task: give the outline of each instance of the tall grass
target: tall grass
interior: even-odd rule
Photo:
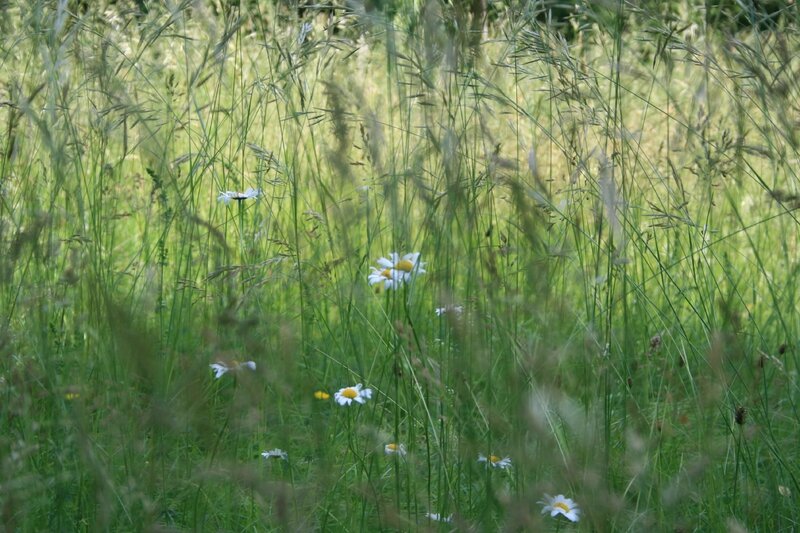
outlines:
[[[727,32],[708,26],[701,4],[673,2],[668,10],[617,2],[583,6],[569,41],[546,24],[538,3],[509,8],[484,28],[452,5],[432,0],[388,18],[359,4],[332,13],[245,2],[237,8],[173,1],[144,13],[119,5],[77,7],[67,1],[35,1],[2,5],[0,97],[0,248],[0,513],[4,530],[457,530],[790,531],[798,527],[798,264],[798,36],[793,4],[778,27]],[[378,291],[366,282],[371,265],[392,252],[420,252],[426,271],[398,289]],[[544,493],[571,496],[583,510],[578,523],[540,513]],[[374,391],[364,405],[338,406],[331,396],[358,382]],[[219,193],[259,188],[258,198],[223,203]],[[478,454],[512,458],[511,469],[488,468]],[[237,368],[216,380],[208,365],[219,361]],[[384,454],[387,443],[404,444],[407,456]],[[260,456],[274,447],[288,452],[287,460]]]

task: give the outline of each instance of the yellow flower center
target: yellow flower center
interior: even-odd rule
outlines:
[[[494,464],[500,462],[501,460],[501,458],[497,456],[493,455],[492,454],[489,458],[490,462]]]
[[[564,502],[560,502],[560,501],[553,504],[553,507],[558,508],[562,510],[566,513],[570,513],[572,511],[571,510],[568,505],[567,506]]]
[[[323,391],[317,391],[314,393],[314,397],[319,400],[326,400],[330,398],[329,394]]]
[[[382,276],[388,279],[391,279],[391,273],[390,269],[386,269],[381,272],[381,274]]]
[[[391,451],[397,451],[397,444],[391,443],[389,444],[387,444],[386,448]]]
[[[357,398],[359,394],[357,390],[353,388],[347,388],[340,394],[346,398],[351,399],[351,400]]]
[[[401,270],[406,272],[410,272],[413,270],[414,266],[412,262],[408,260],[404,259],[398,262],[395,266],[396,269]]]

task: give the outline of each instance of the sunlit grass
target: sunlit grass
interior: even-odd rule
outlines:
[[[5,7],[0,51],[0,149],[0,310],[0,515],[6,530],[343,530],[413,529],[790,531],[798,525],[797,246],[797,32],[744,31],[734,36],[707,26],[691,6],[680,5],[674,22],[644,8],[622,21],[619,9],[586,10],[590,24],[569,41],[542,25],[532,10],[500,13],[478,44],[454,31],[451,9],[435,1],[391,19],[359,9],[299,17],[287,8],[215,9],[188,3],[137,14],[118,8],[72,12],[65,3],[37,1]]]

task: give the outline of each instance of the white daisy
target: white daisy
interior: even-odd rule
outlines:
[[[238,194],[234,191],[223,191],[225,192],[220,192],[219,196],[217,197],[217,201],[220,202],[224,202],[222,203],[228,204],[234,196]]]
[[[371,272],[368,277],[368,281],[370,285],[383,284],[382,288],[389,290],[390,289],[395,289],[402,285],[403,277],[401,272],[390,268],[378,269],[374,267],[371,267]]]
[[[510,457],[501,458],[494,455],[486,456],[479,454],[478,458],[478,462],[483,462],[487,464],[487,467],[490,466],[494,468],[507,469],[511,467],[511,461]]]
[[[384,449],[385,455],[397,455],[401,457],[405,456],[407,453],[405,446],[402,444],[390,443],[385,445]]]
[[[406,254],[401,257],[398,253],[392,252],[389,259],[382,257],[377,260],[377,264],[384,269],[398,272],[402,280],[406,282],[410,281],[415,275],[426,273],[424,268],[425,264],[419,261],[420,253],[418,252]]]
[[[579,521],[580,510],[576,502],[571,499],[567,498],[560,494],[555,497],[552,497],[545,493],[545,500],[536,503],[544,504],[542,511],[543,514],[549,512],[551,517],[562,515],[572,522],[576,522]]]
[[[441,316],[446,313],[453,313],[458,315],[462,314],[464,309],[462,305],[448,305],[434,309],[437,316]]]
[[[231,200],[242,201],[247,199],[254,198],[258,197],[261,193],[261,189],[248,188],[245,192],[227,191],[220,193],[217,199],[219,203],[220,201],[226,204],[229,204]]]
[[[362,384],[360,383],[352,387],[341,388],[339,391],[335,393],[334,398],[339,405],[349,405],[354,401],[363,404],[372,396],[372,390],[368,388],[362,390]]]
[[[437,513],[427,513],[425,516],[431,520],[440,522],[449,523],[452,521],[452,514],[446,517]]]
[[[273,458],[279,458],[284,460],[288,460],[288,453],[280,449],[276,448],[276,449],[265,451],[260,454],[266,459]]]
[[[226,373],[239,370],[245,368],[255,371],[256,369],[256,363],[253,361],[248,361],[240,363],[234,361],[231,365],[220,362],[208,365],[215,373],[215,378],[218,379]]]

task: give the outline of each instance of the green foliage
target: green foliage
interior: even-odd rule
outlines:
[[[730,5],[681,2],[585,2],[554,26],[547,2],[503,3],[441,2],[348,4],[347,9],[306,9],[290,3],[91,3],[38,1],[2,5],[0,115],[0,521],[6,530],[409,530],[432,527],[483,530],[610,530],[789,531],[799,527],[797,300],[798,36],[794,4],[767,25],[756,5],[743,25]],[[370,267],[392,252],[420,252],[424,270],[394,291],[367,283]],[[583,510],[578,523],[540,513],[544,493],[574,498]],[[373,392],[363,405],[339,406],[333,393],[361,382]],[[512,458],[511,469],[490,468],[478,455]],[[404,444],[407,456],[385,454],[388,443]],[[438,526],[427,513],[453,518]],[[211,364],[231,369],[216,379]],[[276,447],[288,458],[261,456]]]

